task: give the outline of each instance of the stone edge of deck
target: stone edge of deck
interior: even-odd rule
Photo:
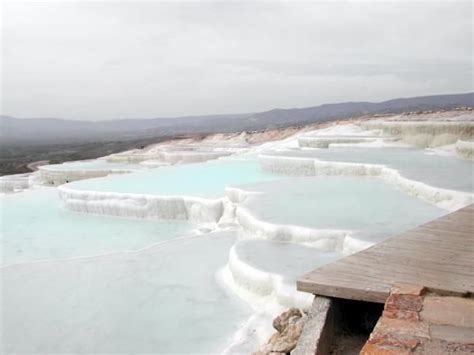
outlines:
[[[329,351],[331,344],[334,324],[333,315],[334,302],[329,298],[319,296],[315,296],[310,311],[309,309],[308,318],[303,328],[303,330],[296,347],[291,353],[293,355],[316,355],[329,353]]]

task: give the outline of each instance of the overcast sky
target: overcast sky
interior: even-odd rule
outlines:
[[[23,2],[13,0],[3,2],[2,21],[2,113],[18,117],[55,117],[90,120],[155,117],[221,113],[256,112],[270,109],[315,106],[323,103],[349,101],[379,101],[390,98],[473,91],[472,72],[473,51],[472,34],[473,18],[471,2],[360,2],[356,1],[306,2],[157,2],[133,1],[116,3],[109,1]]]

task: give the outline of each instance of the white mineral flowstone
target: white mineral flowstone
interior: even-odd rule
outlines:
[[[400,137],[403,142],[416,146],[425,148],[428,147],[437,147],[455,143],[459,140],[468,139],[474,137],[474,121],[451,121],[447,122],[437,121],[367,121],[360,124],[362,128],[370,130],[381,129],[384,134]]]
[[[30,172],[25,174],[20,174],[1,176],[0,179],[0,193],[20,191],[30,188],[30,179],[32,175]]]
[[[152,160],[146,160],[139,163],[139,164],[144,166],[147,167],[154,168],[158,167],[167,166],[171,164],[160,160],[156,160],[150,159]]]
[[[229,252],[229,261],[221,275],[225,283],[242,298],[259,309],[262,305],[271,304],[286,307],[298,307],[306,310],[311,304],[312,296],[306,293],[298,292],[294,286],[297,278],[306,272],[342,257],[340,253],[320,251],[311,247],[290,243],[250,239],[245,239],[237,242]]]
[[[358,176],[376,176],[397,187],[410,195],[415,196],[438,207],[449,211],[453,211],[472,203],[474,200],[474,194],[466,192],[445,189],[434,187],[418,181],[410,180],[404,177],[396,170],[382,165],[359,163],[348,163],[323,161],[313,158],[306,158],[264,155],[260,155],[259,159],[263,170],[275,173],[281,173],[296,176],[313,176],[322,175],[335,176],[339,175]]]
[[[291,242],[309,245],[317,249],[327,251],[342,251],[345,237],[349,234],[349,231],[339,230],[316,229],[304,227],[296,225],[290,225],[271,223],[260,220],[252,214],[249,210],[242,206],[237,206],[236,211],[236,219],[239,225],[248,233],[253,236],[275,241],[280,241]]]
[[[328,127],[307,132],[298,137],[307,137],[342,136],[351,136],[355,137],[360,136],[381,136],[382,131],[378,128],[370,131],[356,124],[351,123],[347,124],[334,124]]]
[[[245,200],[251,196],[260,194],[262,192],[256,191],[251,191],[245,188],[238,187],[234,186],[227,186],[225,190],[226,197],[232,202],[236,204],[244,202]]]
[[[377,242],[366,240],[359,239],[356,237],[349,234],[349,236],[348,234],[344,240],[344,241],[342,249],[342,253],[344,256],[348,256],[366,249],[376,244],[377,244]]]
[[[465,159],[474,160],[474,141],[472,140],[469,141],[465,140],[458,140],[455,145],[455,148],[457,155]]]
[[[162,145],[150,148],[145,151],[141,150],[124,152],[107,156],[103,158],[105,161],[113,163],[139,163],[145,165],[157,166],[157,162],[160,162],[164,164],[177,164],[203,162],[216,159],[233,154],[234,152],[239,151],[229,147],[227,148],[222,148],[210,146],[197,145],[190,145],[177,144],[173,145]]]
[[[333,145],[348,144],[354,145],[359,144],[368,144],[376,142],[393,141],[397,138],[389,137],[365,136],[302,136],[298,138],[298,144],[300,148],[328,148]]]
[[[133,150],[131,151],[127,151],[110,155],[103,157],[104,160],[111,163],[124,163],[133,164],[140,163],[146,160],[158,159],[162,158],[159,152],[144,152],[141,150]]]
[[[163,161],[167,162],[171,164],[186,163],[192,163],[203,162],[220,158],[226,156],[233,154],[231,152],[221,151],[199,151],[165,151],[161,153]]]
[[[331,143],[328,148],[346,147],[363,148],[390,148],[394,147],[399,148],[410,148],[411,146],[405,143],[401,142],[398,138],[388,139],[383,139],[379,138],[374,140],[370,142],[352,143]]]
[[[103,177],[112,174],[123,174],[141,171],[143,168],[133,165],[128,166],[124,165],[109,163],[102,159],[98,159],[94,161],[81,161],[52,165],[44,165],[39,167],[39,175],[44,184],[58,186],[70,182],[99,177]]]
[[[66,207],[74,211],[95,214],[102,214],[122,217],[135,218],[164,219],[185,219],[200,223],[217,223],[223,215],[224,208],[222,199],[208,199],[190,196],[168,196],[104,192],[77,190],[69,188],[65,185],[58,188],[60,196]]]
[[[49,170],[40,166],[40,175],[43,181],[47,184],[53,185],[55,186],[64,184],[70,182],[82,180],[91,178],[102,177],[106,176],[112,173],[117,174],[123,174],[133,172],[128,170],[117,170],[113,171],[107,170],[79,170],[75,171],[73,170],[69,171],[65,170],[59,171]]]
[[[182,220],[137,220],[76,213],[63,207],[62,202],[55,187],[38,187],[16,194],[6,194],[0,197],[1,220],[0,245],[1,254],[0,263],[0,268],[6,265],[36,262],[47,260],[61,260],[109,254],[120,251],[129,251],[142,249],[161,242],[179,237],[197,234],[195,224]]]

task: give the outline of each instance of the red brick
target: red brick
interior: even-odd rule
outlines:
[[[412,321],[419,321],[420,319],[419,313],[415,311],[399,310],[392,310],[388,309],[390,310],[384,310],[383,315],[384,317],[393,318]]]
[[[394,284],[391,290],[391,294],[406,295],[418,296],[422,296],[424,295],[426,291],[425,287],[417,285],[414,285],[402,283],[396,283],[398,284]]]
[[[397,319],[393,319],[385,317],[381,317],[377,323],[374,329],[374,333],[384,334],[388,334],[390,333],[394,335],[405,336],[417,337],[422,338],[430,338],[429,327],[427,323],[421,322],[416,322],[405,320]]]
[[[385,304],[385,310],[403,310],[414,311],[418,312],[421,311],[423,304],[423,297],[419,296],[410,295],[406,295],[392,294],[388,298]]]
[[[396,336],[392,334],[385,334],[373,333],[370,337],[367,343],[386,347],[393,347],[406,350],[413,350],[420,344],[420,340],[410,337],[404,337]]]

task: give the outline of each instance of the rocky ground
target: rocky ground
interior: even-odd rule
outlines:
[[[276,331],[265,344],[262,345],[258,351],[253,353],[253,355],[279,355],[290,354],[295,347],[302,332],[307,316],[305,312],[295,308],[291,308],[277,317],[273,320],[273,326]]]

